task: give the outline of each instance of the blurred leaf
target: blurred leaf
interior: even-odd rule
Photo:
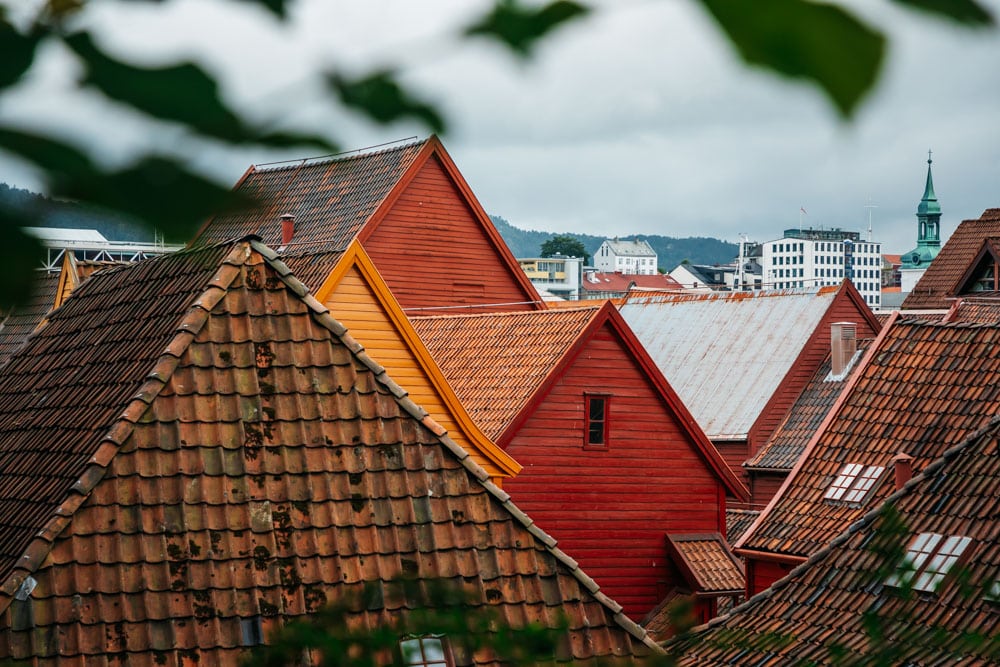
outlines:
[[[261,6],[266,9],[279,18],[283,20],[287,18],[288,12],[288,6],[294,2],[294,0],[241,0],[242,4],[256,4]],[[161,3],[165,0],[128,0],[134,2],[150,2]]]
[[[538,41],[566,22],[583,17],[589,13],[590,9],[582,4],[568,0],[557,0],[541,7],[524,6],[517,0],[499,0],[489,14],[466,29],[465,34],[471,36],[480,35],[498,40],[522,57],[528,56]]]
[[[0,147],[13,153],[36,165],[46,172],[53,184],[74,180],[88,180],[93,178],[97,169],[88,156],[76,148],[48,137],[6,128],[0,127]]]
[[[810,80],[824,92],[844,117],[850,117],[863,97],[873,86],[878,76],[885,49],[885,38],[839,7],[802,0],[700,0],[728,36],[746,62],[773,70],[783,75]]]
[[[86,64],[86,72],[83,83],[98,88],[106,95],[160,119],[182,123],[200,134],[236,144],[259,143],[276,147],[295,146],[309,144],[334,152],[338,149],[321,137],[292,133],[276,133],[260,132],[247,126],[221,99],[217,82],[200,67],[192,62],[157,68],[141,68],[111,58],[99,50],[88,33],[77,33],[66,38],[67,43]]]
[[[898,4],[928,12],[936,16],[948,18],[960,23],[972,26],[989,26],[995,24],[995,19],[989,11],[975,0],[893,0]]]
[[[89,202],[136,218],[164,233],[167,239],[173,241],[187,241],[209,216],[222,212],[250,207],[254,203],[244,195],[222,186],[192,172],[171,158],[149,154],[125,169],[105,173],[95,172],[91,180],[84,179],[63,183],[53,190],[53,194]]]
[[[25,214],[5,204],[0,204],[0,227],[3,231],[3,241],[6,253],[0,283],[0,307],[3,311],[0,315],[6,316],[11,308],[28,303],[34,295],[38,270],[45,258],[45,251],[38,239],[24,232],[23,228],[37,222]]]
[[[445,121],[438,111],[431,105],[415,98],[398,83],[393,72],[385,70],[373,73],[361,79],[350,80],[336,73],[328,75],[329,84],[339,96],[343,104],[360,112],[381,124],[386,124],[406,118],[414,118],[422,122],[436,133],[443,133],[445,129]]]
[[[38,34],[23,35],[19,32],[0,15],[0,89],[8,87],[16,83],[31,66],[33,62],[35,50],[40,40]]]

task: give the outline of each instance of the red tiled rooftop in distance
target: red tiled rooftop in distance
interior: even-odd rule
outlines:
[[[963,221],[952,234],[903,303],[903,309],[947,309],[960,288],[959,283],[980,251],[985,239],[1000,237],[1000,208],[986,209],[979,219]]]

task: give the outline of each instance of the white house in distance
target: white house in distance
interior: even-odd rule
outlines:
[[[625,275],[652,275],[657,273],[657,254],[647,242],[640,239],[634,240],[620,240],[616,238],[604,241],[594,255],[594,267],[601,273],[621,273]]]
[[[845,277],[851,280],[871,309],[881,308],[881,274],[882,266],[881,243],[861,240],[860,233],[842,230],[838,228],[828,229],[786,229],[783,238],[762,243],[763,289],[783,289],[838,285]]]

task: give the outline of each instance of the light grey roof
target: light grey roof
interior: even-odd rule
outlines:
[[[619,240],[618,239],[605,241],[614,253],[619,256],[655,257],[656,253],[646,241],[640,240]]]
[[[622,315],[709,438],[715,440],[743,440],[828,310],[837,292],[829,287],[798,290],[777,290],[753,293],[721,292],[691,295],[631,295],[620,308]]]

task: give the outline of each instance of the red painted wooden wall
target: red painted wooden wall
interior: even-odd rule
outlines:
[[[533,310],[538,307],[524,302],[535,299],[514,278],[512,270],[521,271],[516,265],[512,268],[501,260],[501,256],[436,157],[431,157],[394,203],[386,216],[363,245],[403,309],[470,304],[509,304],[483,310]],[[415,315],[471,312],[466,309],[450,309],[446,311],[428,312],[407,311]]]
[[[621,603],[630,617],[638,621],[662,599],[663,593],[679,582],[674,568],[667,566],[666,533],[724,532],[724,493],[720,482],[699,456],[668,407],[610,327],[606,325],[582,347],[579,355],[510,441],[507,451],[525,467],[520,475],[503,483],[514,502],[531,516],[539,527],[553,535],[610,597]],[[607,451],[584,449],[584,391],[609,393],[609,443]]]
[[[746,572],[748,584],[747,596],[752,596],[764,590],[790,572],[795,566],[791,564],[752,559],[746,559]]]

